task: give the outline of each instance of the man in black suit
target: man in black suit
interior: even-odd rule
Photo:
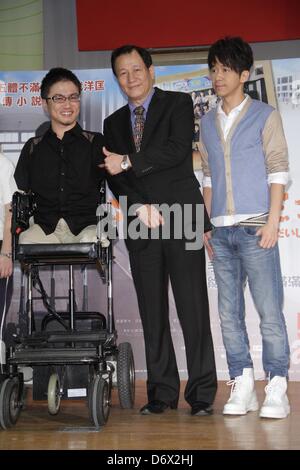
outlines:
[[[168,408],[177,408],[180,382],[170,330],[168,306],[168,283],[170,278],[177,310],[184,337],[189,377],[185,391],[185,398],[192,408],[192,415],[208,415],[212,413],[212,404],[215,396],[217,385],[213,346],[210,327],[205,268],[205,256],[201,234],[201,243],[189,250],[185,235],[178,237],[178,227],[198,229],[201,224],[195,215],[197,207],[202,209],[202,233],[203,227],[203,201],[198,182],[193,172],[192,161],[192,143],[194,127],[193,106],[191,97],[184,93],[164,91],[153,87],[154,79],[154,69],[149,51],[136,46],[123,46],[112,52],[112,68],[122,90],[128,96],[128,104],[115,112],[104,121],[104,131],[106,146],[103,150],[105,157],[105,167],[110,175],[109,184],[116,197],[127,196],[128,208],[134,204],[135,217],[146,230],[148,236],[137,239],[129,230],[126,242],[129,253],[132,274],[136,290],[144,334],[148,377],[147,384],[148,402],[141,410],[141,414],[161,413]],[[188,204],[193,214],[178,225],[173,216],[168,220],[158,206],[164,203],[168,208],[174,204],[181,209]],[[170,236],[164,230],[168,224]]]

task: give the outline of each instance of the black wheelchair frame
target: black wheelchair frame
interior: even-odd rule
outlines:
[[[6,368],[5,373],[1,374],[0,403],[0,426],[6,429],[16,424],[21,410],[24,404],[24,380],[22,366],[33,367],[33,389],[37,380],[43,382],[48,380],[46,391],[49,413],[54,416],[58,413],[62,397],[66,398],[67,391],[65,386],[66,378],[74,382],[81,375],[79,383],[86,383],[86,391],[90,420],[97,429],[107,422],[110,410],[112,386],[118,388],[119,401],[122,408],[132,408],[134,404],[135,382],[134,359],[130,343],[124,342],[117,345],[117,333],[115,329],[113,306],[113,281],[112,274],[113,252],[113,241],[108,239],[103,243],[102,234],[97,233],[97,243],[57,244],[19,244],[19,234],[29,227],[29,220],[36,208],[33,195],[18,192],[13,195],[12,214],[13,259],[20,262],[23,275],[27,278],[27,299],[24,303],[24,311],[20,311],[18,334],[14,336],[15,345],[7,350]],[[106,284],[107,298],[107,316],[97,312],[77,312],[74,293],[73,265],[96,264],[100,271],[102,281]],[[53,295],[48,296],[39,277],[39,267],[54,265],[69,265],[69,312],[57,312],[53,303]],[[33,289],[36,286],[47,312],[38,329],[35,315]],[[99,220],[110,213],[111,207],[105,200],[105,186],[101,187],[102,205],[96,210]]]

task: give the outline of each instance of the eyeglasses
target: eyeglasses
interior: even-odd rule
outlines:
[[[51,97],[46,98],[46,102],[47,100],[51,100],[55,103],[64,103],[68,100],[72,103],[76,103],[80,101],[80,95],[76,93],[69,96],[68,97],[63,95],[57,94]]]

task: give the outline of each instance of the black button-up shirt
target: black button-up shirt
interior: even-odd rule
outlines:
[[[37,208],[34,217],[34,222],[40,225],[46,234],[52,233],[55,229],[59,219],[64,218],[73,234],[77,235],[85,226],[96,224],[96,211],[100,198],[99,188],[105,174],[104,170],[97,166],[104,161],[102,150],[104,143],[103,134],[84,131],[77,123],[76,126],[65,133],[62,140],[58,139],[55,133],[50,128],[43,137],[30,138],[23,148],[15,172],[15,177],[18,188],[25,191],[31,190],[36,196]]]

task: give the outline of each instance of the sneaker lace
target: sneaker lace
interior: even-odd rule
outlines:
[[[236,378],[234,379],[232,379],[226,382],[227,387],[228,386],[231,386],[230,398],[238,389],[238,385],[239,383]]]

